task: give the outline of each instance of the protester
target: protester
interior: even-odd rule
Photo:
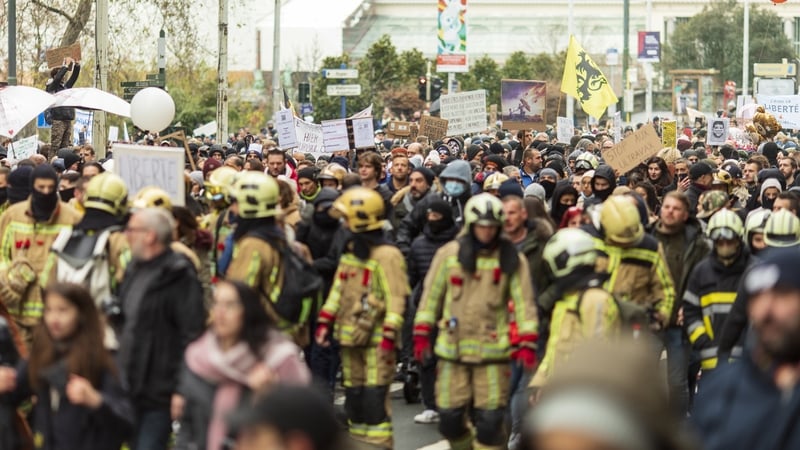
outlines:
[[[51,127],[51,148],[55,151],[72,145],[72,122],[75,118],[75,108],[65,107],[50,108],[46,113],[46,119],[49,115]],[[70,57],[66,57],[60,67],[54,67],[50,72],[50,77],[47,81],[45,90],[49,93],[53,94],[73,87],[79,76],[81,67],[79,62]],[[66,82],[64,79],[69,71],[70,75]]]

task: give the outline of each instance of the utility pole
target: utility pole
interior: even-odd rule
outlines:
[[[627,90],[630,89],[630,81],[628,78],[629,56],[629,33],[630,11],[630,0],[624,0],[623,29],[624,40],[623,49],[623,89]],[[628,111],[625,107],[625,103],[623,100],[623,106],[622,111],[626,112],[626,122],[630,122],[630,117],[631,111]]]
[[[8,74],[7,81],[10,86],[13,86],[17,84],[16,75],[16,0],[8,0]]]
[[[431,61],[427,61],[426,82],[426,101],[428,104],[428,108],[430,108],[431,96],[431,80],[432,76],[431,69]]]
[[[228,82],[228,0],[219,0],[218,30],[219,34],[218,39],[218,86],[216,116],[217,125],[216,136],[216,143],[223,144],[228,140],[228,98],[227,94]]]
[[[744,0],[744,15],[743,34],[742,81],[742,95],[747,96],[749,92],[749,36],[750,28],[749,13],[750,9],[749,0]]]
[[[574,33],[574,0],[568,0],[568,36],[571,37]],[[565,98],[566,102],[566,117],[574,121],[574,103],[573,98],[570,94],[566,94]]]
[[[96,0],[96,19],[95,23],[96,43],[96,54],[95,87],[103,91],[108,91],[108,34],[109,30],[108,23],[108,0]],[[100,158],[105,157],[108,142],[107,137],[106,114],[104,111],[98,110],[93,113],[93,146],[97,154]]]
[[[274,13],[274,30],[273,53],[272,82],[273,110],[273,115],[281,109],[281,92],[280,69],[280,22],[281,0],[275,0]]]

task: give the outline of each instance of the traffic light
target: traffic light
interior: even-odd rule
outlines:
[[[430,101],[434,101],[440,97],[443,86],[443,80],[438,77],[433,77],[431,84],[431,96]]]
[[[426,76],[419,76],[418,79],[418,85],[419,99],[425,101],[427,101],[427,80]]]
[[[306,82],[302,82],[298,84],[298,100],[300,104],[306,103],[310,103],[310,84]]]

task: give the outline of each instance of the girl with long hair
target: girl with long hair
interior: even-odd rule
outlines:
[[[672,184],[672,176],[665,160],[658,156],[654,156],[646,161],[647,170],[646,181],[653,185],[656,191],[657,196],[660,198],[664,195],[664,189]]]
[[[43,320],[35,330],[29,360],[21,362],[16,369],[0,367],[0,394],[7,394],[8,401],[17,405],[35,395],[36,399],[31,416],[36,448],[53,450],[62,449],[119,449],[131,431],[133,410],[121,387],[116,366],[111,355],[104,347],[104,329],[94,300],[88,290],[80,285],[61,283],[50,286],[45,290]]]

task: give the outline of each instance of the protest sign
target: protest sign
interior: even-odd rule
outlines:
[[[652,126],[642,126],[641,128],[623,140],[612,148],[602,153],[602,157],[609,166],[624,173],[634,168],[650,157],[656,154],[662,148],[662,144],[655,130]]]
[[[419,132],[419,128],[418,124],[414,123],[412,123],[410,127],[410,132],[408,136],[408,142],[416,142],[418,138],[418,136],[420,136]]]
[[[349,150],[350,148],[346,119],[338,119],[323,121],[322,124],[323,139],[326,152],[332,153],[332,152]]]
[[[309,123],[304,121],[299,118],[295,117],[294,122],[298,143],[297,151],[304,153],[310,153],[316,157],[326,152],[324,144],[322,126],[318,124]]]
[[[356,113],[349,118],[350,119],[356,119],[363,118],[372,117],[373,104],[372,106],[372,104],[363,110]]]
[[[444,95],[440,97],[440,102],[441,118],[449,120],[447,135],[461,135],[474,132],[486,131],[487,125],[486,100],[486,90],[476,90],[450,95]]]
[[[574,134],[574,127],[573,122],[571,118],[563,117],[557,117],[557,138],[558,142],[563,143],[570,143],[571,139]]]
[[[386,129],[387,133],[392,136],[402,137],[409,136],[411,132],[410,123],[401,121],[393,121],[388,123]]]
[[[171,149],[160,147],[120,144],[114,144],[112,148],[114,157],[114,170],[126,183],[130,197],[134,197],[143,187],[155,186],[165,190],[174,204],[180,206],[185,206],[185,190],[184,177],[185,155],[183,149]]]
[[[352,123],[353,137],[354,145],[356,149],[375,147],[374,134],[374,129],[372,117],[365,117],[361,118],[356,118],[347,120]]]
[[[525,80],[501,80],[501,118],[504,127],[509,128],[540,130],[545,130],[546,104],[546,85],[545,81]]]
[[[662,121],[662,143],[663,147],[670,148],[677,148],[677,121]]]
[[[109,128],[108,137],[108,141],[110,142],[114,142],[118,141],[119,137],[119,127],[115,126],[110,126]]]
[[[255,143],[251,143],[248,147],[247,152],[256,151],[254,152],[262,153],[263,148],[262,144]]]
[[[422,116],[420,120],[419,130],[418,135],[427,136],[429,140],[434,142],[442,139],[447,136],[448,126],[448,120],[429,116]]]
[[[297,147],[298,145],[296,132],[294,124],[294,117],[291,110],[279,110],[276,115],[276,120],[275,124],[277,131],[280,147],[284,150]]]
[[[757,95],[757,103],[764,105],[765,110],[774,116],[783,128],[792,129],[800,129],[800,95],[783,95],[775,96]]]
[[[75,114],[75,120],[73,124],[73,133],[72,140],[74,146],[81,146],[92,142],[93,114],[91,111],[76,109]]]
[[[729,132],[729,126],[730,118],[715,118],[710,122],[709,129],[707,136],[707,144],[713,146],[720,146],[725,144],[727,140]]]
[[[70,57],[74,59],[77,63],[81,61],[81,47],[79,43],[76,43],[69,46],[46,50],[45,54],[45,58],[50,69],[62,66],[65,58]]]
[[[621,112],[617,111],[614,115],[613,129],[614,135],[614,143],[619,144],[622,139],[622,123]]]
[[[38,137],[34,135],[11,143],[8,153],[8,156],[18,161],[29,158],[38,152]]]

